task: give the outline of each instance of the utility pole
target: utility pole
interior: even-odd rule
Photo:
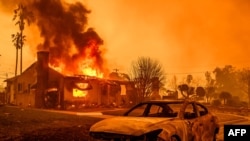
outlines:
[[[9,103],[9,90],[7,84],[6,84],[6,88],[5,88],[5,101],[6,103]],[[8,79],[8,73],[6,73],[6,81]],[[7,83],[7,82],[6,82]]]

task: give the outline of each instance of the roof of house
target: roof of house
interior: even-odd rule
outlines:
[[[4,80],[4,82],[10,82],[15,80],[22,74],[15,76]],[[21,73],[23,73],[36,66],[37,65],[37,61],[33,63],[27,68]],[[49,70],[53,72],[55,72],[63,76],[64,78],[65,76],[63,74],[55,70],[50,67],[49,66]]]

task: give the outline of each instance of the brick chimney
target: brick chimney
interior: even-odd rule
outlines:
[[[49,59],[49,52],[47,51],[41,51],[37,52],[37,88],[35,96],[35,107],[38,108],[44,108],[45,106],[44,101],[44,97],[45,91],[48,87],[49,71],[49,65],[48,67]]]
[[[153,100],[157,100],[161,99],[161,97],[159,93],[160,82],[158,77],[153,77],[155,78],[152,78],[151,82],[152,80],[152,92],[151,99]]]

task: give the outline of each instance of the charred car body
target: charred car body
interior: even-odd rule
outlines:
[[[184,100],[160,100],[158,101],[151,101],[143,102],[135,106],[129,110],[122,116],[110,118],[105,119],[93,125],[90,129],[90,140],[97,141],[106,141],[110,140],[115,141],[181,141],[216,141],[216,135],[219,131],[219,126],[217,117],[208,111],[206,107],[200,103],[194,101]]]

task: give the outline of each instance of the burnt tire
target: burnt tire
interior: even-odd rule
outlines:
[[[219,128],[216,128],[214,132],[213,141],[216,141],[217,134],[219,133]]]
[[[216,141],[216,134],[214,134],[213,139],[213,141]]]
[[[172,136],[171,135],[170,140],[167,141],[181,141],[179,137],[177,136]],[[165,140],[159,137],[158,136],[157,141],[165,141]]]
[[[180,141],[180,139],[179,138],[175,136],[171,136],[170,141]]]

